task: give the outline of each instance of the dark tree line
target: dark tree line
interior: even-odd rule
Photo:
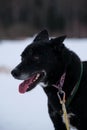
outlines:
[[[52,32],[60,32],[69,33],[69,35],[74,36],[87,36],[87,0],[48,0],[8,0],[10,1],[4,0],[0,0],[0,28],[3,28],[7,30],[11,29],[13,27],[18,27],[19,31],[23,26],[25,32],[29,32],[30,31],[26,31],[30,28],[30,30],[39,30],[43,28],[47,28],[48,29]],[[15,29],[16,31],[18,30],[16,29]],[[22,36],[22,33],[21,34]]]

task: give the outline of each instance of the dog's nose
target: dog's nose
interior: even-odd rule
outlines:
[[[16,67],[15,69],[11,71],[12,76],[14,77],[18,77],[19,75],[19,71]]]

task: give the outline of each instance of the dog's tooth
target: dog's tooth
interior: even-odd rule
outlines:
[[[37,74],[35,79],[32,81],[35,81],[39,78],[40,74]]]
[[[34,78],[37,80],[38,78],[39,77]]]
[[[37,74],[37,76],[40,76],[40,74]]]
[[[37,79],[40,75],[41,74],[37,74],[36,78],[37,76]]]
[[[36,80],[37,79],[32,80],[35,82]]]

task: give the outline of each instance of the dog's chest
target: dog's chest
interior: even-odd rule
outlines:
[[[70,126],[70,130],[79,130],[77,128],[70,123],[70,119],[74,117],[72,116],[74,116],[76,115],[72,113],[68,113],[69,124]],[[62,114],[61,118],[62,116],[62,120],[65,125],[65,123],[64,116]]]
[[[74,117],[76,115],[72,113],[68,113],[68,117],[69,121],[70,125],[69,123],[70,127],[70,130],[79,130],[77,128],[70,123],[70,119]],[[51,111],[50,115],[51,113],[51,117],[55,118],[55,117],[57,113],[56,111]],[[63,114],[61,117],[62,119],[62,123],[66,124],[65,123]]]

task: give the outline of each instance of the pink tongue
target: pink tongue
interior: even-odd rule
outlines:
[[[29,85],[31,85],[33,81],[33,80],[35,77],[36,76],[32,76],[30,79],[26,80],[19,85],[19,92],[23,94],[24,93],[26,92],[29,87]]]

